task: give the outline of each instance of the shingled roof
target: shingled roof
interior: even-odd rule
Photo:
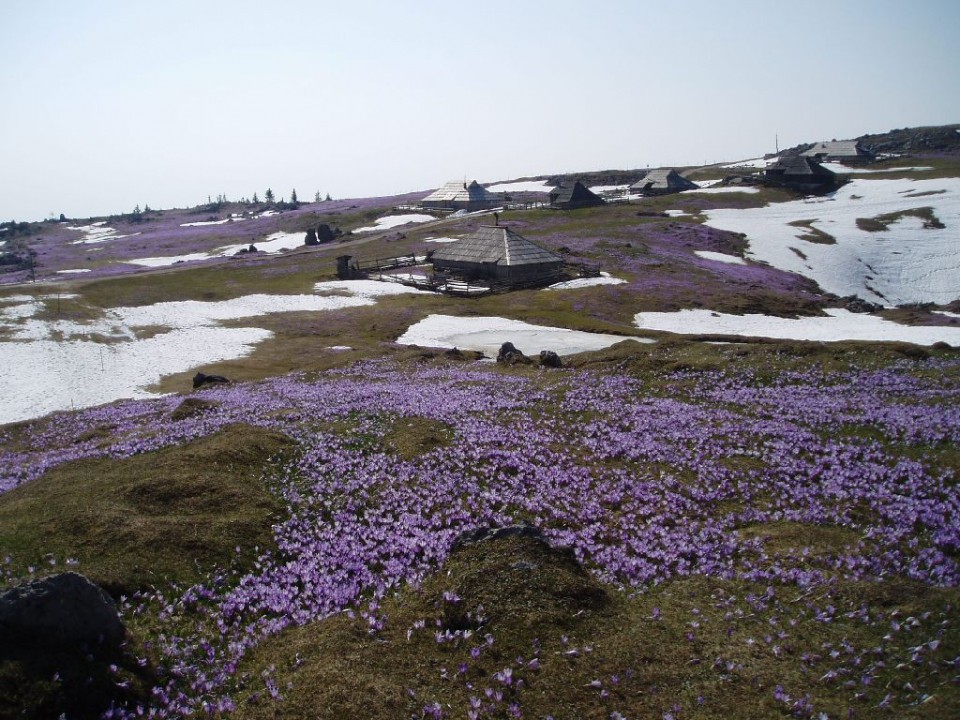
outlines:
[[[833,179],[835,174],[810,157],[798,156],[784,157],[765,169],[765,176],[803,177]]]
[[[845,140],[843,141],[826,141],[818,143],[808,150],[801,154],[806,157],[834,160],[863,160],[870,159],[872,155],[860,146],[859,142],[855,140]]]
[[[579,181],[562,183],[556,187],[550,192],[549,197],[551,206],[564,209],[572,209],[602,205],[606,202]]]
[[[485,189],[474,180],[470,183],[454,181],[449,182],[423,199],[422,204],[427,205],[456,207],[457,206],[475,206],[492,205],[498,202],[499,198]]]
[[[470,235],[433,252],[432,257],[433,262],[438,264],[451,263],[491,264],[503,267],[515,267],[527,265],[555,265],[564,263],[563,257],[544,248],[514,232],[505,226],[481,226],[477,231]]]
[[[696,189],[700,186],[679,174],[675,169],[655,169],[650,171],[640,180],[629,187],[631,191],[643,193],[668,193]]]

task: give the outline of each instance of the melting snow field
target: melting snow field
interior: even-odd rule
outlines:
[[[140,234],[139,232],[130,234],[116,235],[116,229],[106,226],[106,221],[99,221],[87,226],[68,226],[67,229],[82,232],[83,236],[72,244],[94,244],[112,240],[136,236]]]
[[[305,233],[296,233],[278,232],[270,235],[264,240],[253,243],[258,251],[270,254],[305,246]],[[234,255],[241,250],[247,249],[251,243],[243,243],[219,248],[214,251],[215,256],[225,257]]]
[[[842,297],[852,295],[887,305],[931,302],[944,305],[960,297],[960,244],[957,240],[960,223],[960,177],[925,180],[901,179],[855,179],[831,195],[753,208],[708,210],[706,224],[719,229],[745,233],[749,241],[747,253],[751,259],[812,278],[824,290]],[[885,231],[871,232],[858,228],[857,218],[866,219],[928,207],[945,228],[925,228],[922,218],[907,216],[894,220]],[[833,244],[807,241],[801,237],[811,231],[789,223],[803,222],[836,240]]]
[[[694,251],[694,254],[702,258],[730,264],[747,265],[746,261],[742,257],[711,251],[698,251]]]
[[[254,317],[276,312],[319,311],[374,304],[377,296],[419,292],[400,285],[370,281],[336,281],[316,284],[315,295],[254,295],[218,302],[189,301],[160,303],[148,306],[112,308],[105,317],[86,324],[38,317],[56,297],[13,296],[0,300],[0,333],[8,338],[0,342],[0,383],[6,389],[0,399],[0,424],[39,417],[52,412],[92,406],[120,399],[156,396],[146,390],[163,377],[219,361],[241,357],[252,352],[257,344],[273,336],[263,328],[226,328],[219,326],[220,321]],[[138,338],[137,329],[149,328],[149,337]]]
[[[150,267],[162,267],[184,262],[197,261],[220,257],[230,257],[236,255],[239,251],[248,249],[251,243],[242,243],[218,248],[210,253],[194,253],[176,256],[165,256],[141,258],[125,261],[129,264]],[[304,233],[294,233],[278,232],[270,235],[264,240],[253,243],[259,253],[272,254],[287,250],[303,247],[305,243]]]
[[[623,279],[611,277],[608,273],[602,271],[600,277],[588,278],[579,278],[550,285],[546,290],[559,290],[578,289],[595,286],[606,285],[616,285],[626,283]]]
[[[873,316],[853,313],[840,309],[827,309],[828,317],[781,318],[757,314],[743,315],[730,315],[703,309],[695,309],[667,313],[653,312],[637,313],[635,323],[639,329],[688,334],[732,335],[748,337],[763,337],[776,339],[820,341],[826,342],[848,340],[873,341],[896,341],[922,345],[931,345],[941,340],[955,346],[960,346],[960,328],[939,326],[906,326]]]
[[[649,343],[654,341],[641,338],[577,331],[561,328],[534,325],[519,321],[498,317],[462,317],[443,315],[431,315],[412,326],[396,341],[400,344],[442,348],[455,348],[479,351],[488,356],[496,357],[503,342],[512,342],[516,348],[527,355],[538,355],[541,350],[552,350],[560,356],[603,349],[625,340]]]
[[[549,184],[545,181],[539,180],[533,181],[523,181],[504,183],[489,186],[486,188],[489,192],[498,193],[525,192],[537,192],[548,193],[552,191],[554,186]]]
[[[722,165],[721,167],[726,169],[745,168],[763,169],[776,162],[779,160],[779,156],[776,156],[768,158],[755,158],[741,161],[729,164]]]
[[[212,256],[206,253],[194,253],[176,256],[145,257],[126,261],[129,264],[147,267],[161,267],[170,266],[178,263],[210,259]]]
[[[688,190],[683,192],[703,194],[738,193],[754,194],[759,192],[758,188],[754,186],[742,185],[710,185],[712,186]]]
[[[865,174],[891,173],[915,172],[932,170],[933,168],[928,166],[908,167],[901,167],[877,169],[869,169],[844,165],[840,163],[830,162],[825,162],[820,164],[825,168],[837,174],[856,174],[860,175]]]
[[[200,221],[184,223],[180,223],[180,227],[199,227],[225,224],[235,220],[235,218],[224,218],[224,219],[209,221]]]
[[[404,214],[402,215],[392,215],[380,218],[375,221],[375,225],[355,229],[353,233],[382,231],[407,224],[429,222],[438,219],[432,215],[422,214]]]

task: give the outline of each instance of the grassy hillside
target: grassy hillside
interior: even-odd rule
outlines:
[[[429,294],[393,296],[334,310],[275,312],[217,321],[221,327],[270,331],[249,353],[164,376],[149,390],[170,395],[59,413],[0,427],[0,500],[0,589],[67,569],[86,574],[115,597],[128,631],[125,646],[46,649],[0,640],[0,717],[46,717],[441,718],[954,718],[960,708],[960,529],[960,413],[960,358],[950,346],[687,337],[636,330],[635,313],[699,308],[715,312],[811,318],[843,303],[806,278],[749,260],[746,236],[706,226],[705,213],[718,208],[757,208],[798,198],[780,189],[691,193],[568,212],[529,208],[500,212],[499,221],[575,262],[595,264],[624,282],[571,290],[528,290],[468,299]],[[85,245],[67,224],[43,223],[16,236],[37,249],[42,282],[4,290],[1,342],[95,343],[97,378],[109,378],[110,348],[176,332],[193,321],[185,310],[161,324],[105,329],[127,309],[174,301],[222,302],[252,295],[340,295],[347,291],[327,285],[341,253],[363,261],[436,249],[433,238],[463,236],[492,218],[468,216],[351,235],[413,197],[315,203],[277,214],[231,206],[106,219],[114,235]],[[563,369],[495,365],[470,355],[396,344],[408,327],[432,314],[507,317],[555,327],[655,340],[565,358]],[[334,223],[346,233],[329,245],[142,270],[130,258],[198,253],[315,226]],[[894,160],[875,167],[887,177],[940,178],[960,176],[954,157]],[[901,240],[902,223],[932,220],[924,213],[863,211],[878,244]],[[545,541],[521,537],[454,548],[462,532],[515,524],[535,525]],[[908,324],[955,325],[958,319],[918,305],[884,311],[887,319]],[[831,237],[804,215],[796,245],[811,253]],[[196,370],[229,376],[232,383],[191,390]],[[48,373],[79,372],[67,357]],[[696,171],[702,180],[729,172],[716,166]],[[82,265],[89,275],[55,276]]]
[[[570,369],[498,368],[424,351],[390,351],[385,360],[197,392],[193,398],[130,402],[8,427],[4,463],[24,484],[0,498],[7,582],[52,571],[68,562],[118,594],[131,637],[125,658],[99,682],[96,702],[137,704],[136,687],[158,686],[148,701],[164,716],[212,706],[246,717],[662,717],[843,717],[952,717],[958,705],[954,660],[960,653],[956,510],[958,364],[953,352],[858,344],[714,345],[668,341],[578,356]],[[451,543],[463,529],[520,522],[538,525],[556,552],[529,540],[490,542],[451,554]],[[36,683],[20,702],[93,716],[89,692],[79,705],[61,688]],[[6,656],[0,677],[16,686],[37,659]]]

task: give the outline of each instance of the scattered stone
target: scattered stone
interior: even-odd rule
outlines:
[[[844,298],[844,308],[850,312],[855,313],[871,313],[880,311],[884,308],[877,304],[872,303],[856,296],[848,298]]]
[[[445,351],[444,350],[443,357],[450,360],[461,361],[474,361],[482,359],[484,356],[482,352],[476,351],[464,351],[455,347]]]
[[[339,227],[330,228],[332,227],[325,223],[319,225],[316,231],[316,236],[319,243],[322,244],[331,242],[338,236],[342,235],[342,232]]]
[[[516,348],[513,343],[508,341],[502,344],[495,362],[513,365],[520,364],[532,364],[533,361]]]
[[[952,346],[948,343],[943,341],[936,341],[931,347],[936,350],[951,350]]]
[[[229,379],[220,375],[210,375],[200,372],[198,372],[193,378],[193,388],[196,389],[208,384],[221,384],[230,383]]]
[[[100,644],[119,645],[125,635],[125,629],[119,617],[115,603],[105,591],[78,573],[69,572],[51,576],[19,586],[0,595],[0,640],[25,641],[52,646],[75,647],[82,644]]]
[[[556,352],[549,350],[541,350],[539,357],[540,366],[552,368],[563,368],[563,362]]]

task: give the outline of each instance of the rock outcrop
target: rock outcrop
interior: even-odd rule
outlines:
[[[68,572],[37,580],[14,588],[0,596],[0,641],[28,642],[54,647],[76,647],[84,644],[116,646],[124,639],[125,631],[114,602],[105,591],[78,573]]]

